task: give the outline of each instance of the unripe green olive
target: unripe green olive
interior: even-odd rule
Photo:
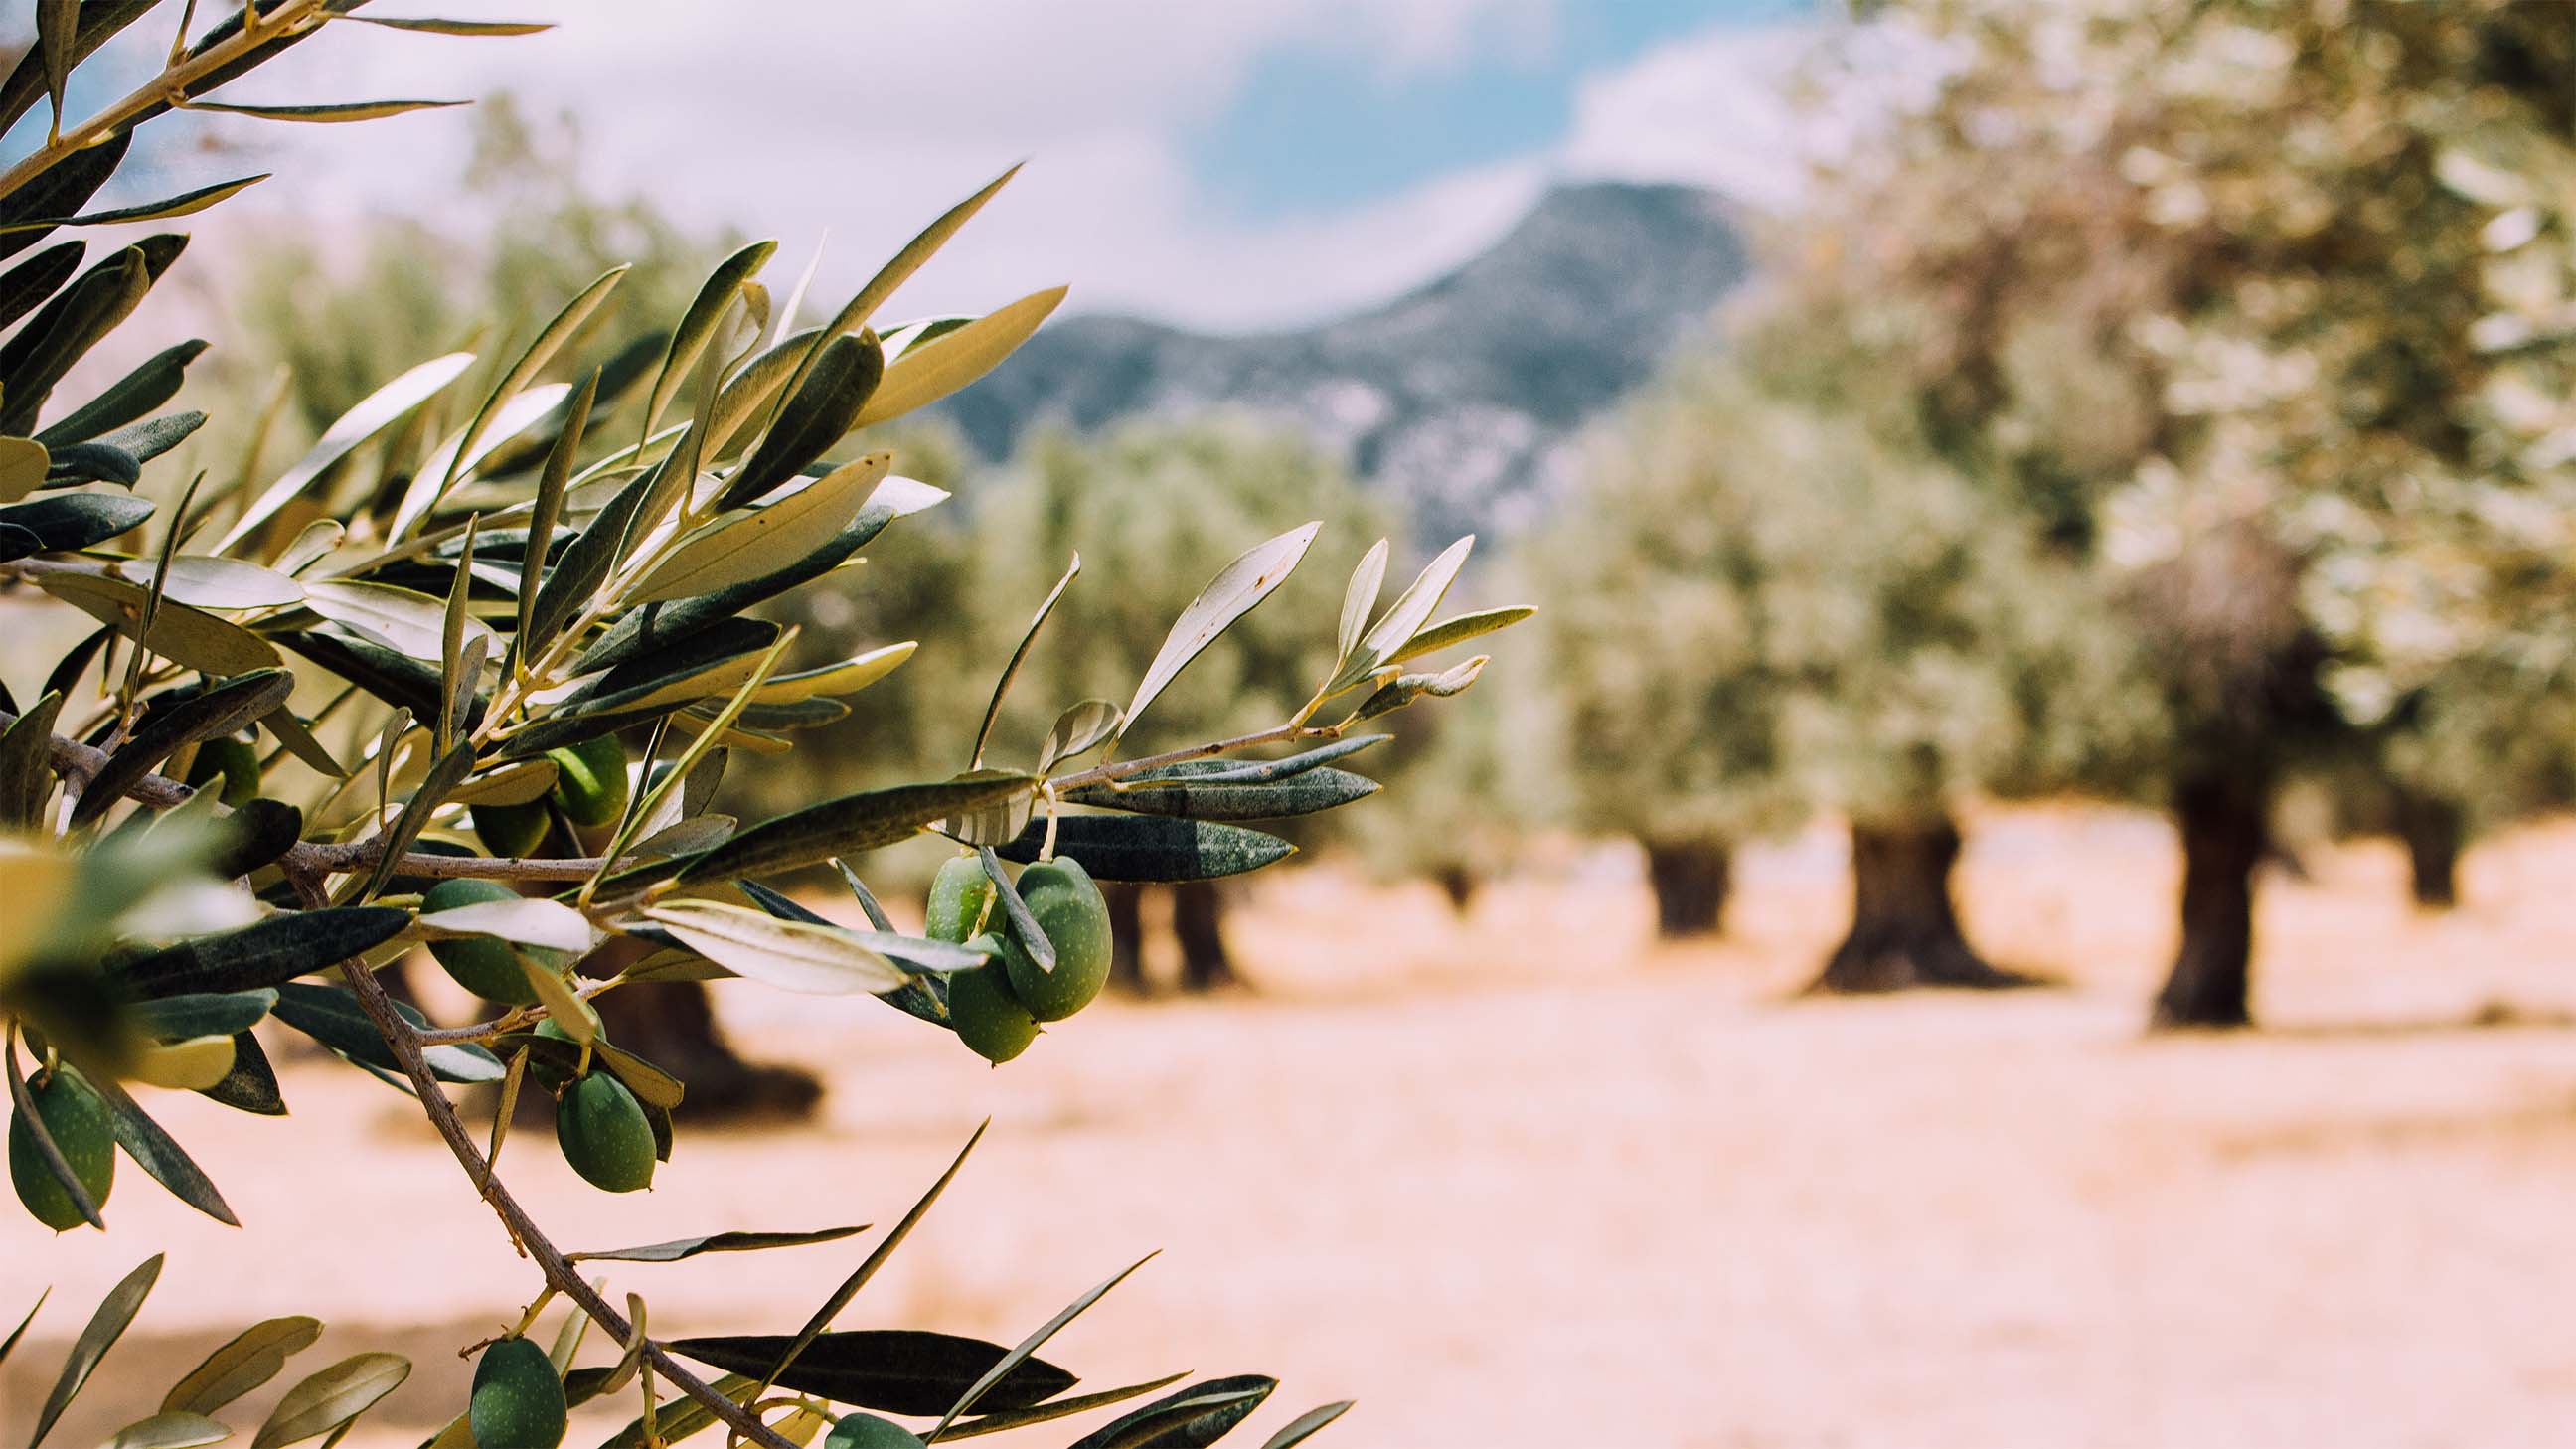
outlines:
[[[1015,883],[1019,896],[1055,950],[1054,970],[1042,968],[1013,928],[1005,933],[1003,959],[1012,993],[1041,1022],[1061,1020],[1075,1014],[1099,995],[1110,972],[1113,938],[1106,902],[1084,867],[1068,856],[1029,865]]]
[[[947,977],[949,1021],[961,1041],[982,1057],[997,1065],[1019,1056],[1040,1032],[1037,1021],[1011,992],[1003,964],[996,958],[982,965],[955,972]],[[977,938],[975,944],[999,947],[999,939],[989,933]]]
[[[516,805],[477,804],[468,808],[474,831],[487,850],[498,858],[526,858],[543,846],[551,824],[550,813],[541,799]]]
[[[824,1441],[823,1449],[921,1449],[925,1441],[901,1426],[873,1414],[854,1412],[838,1420]]]
[[[595,1071],[575,1082],[558,1103],[557,1142],[566,1160],[583,1179],[608,1192],[626,1192],[649,1188],[656,1164],[655,1137],[642,1107],[625,1085],[607,1072]]]
[[[31,1089],[32,1104],[52,1140],[95,1206],[103,1208],[112,1189],[116,1148],[111,1110],[98,1093],[69,1069],[57,1068]],[[59,1233],[86,1222],[70,1195],[52,1174],[30,1129],[19,1114],[13,1114],[8,1136],[8,1163],[12,1183],[22,1203],[35,1218]]]
[[[952,857],[939,868],[931,886],[925,911],[925,933],[930,939],[961,944],[976,933],[985,916],[986,904],[992,899],[992,886],[979,857],[971,853]]]
[[[595,828],[615,822],[627,807],[630,786],[624,746],[613,733],[574,745],[547,752],[560,771],[552,793],[574,825]]]
[[[199,745],[184,782],[194,788],[220,778],[219,799],[226,806],[239,808],[258,796],[261,779],[261,770],[257,751],[253,744],[238,737],[228,736],[204,741]]]
[[[567,1395],[546,1351],[521,1336],[497,1341],[485,1350],[477,1365],[468,1410],[468,1425],[477,1449],[556,1449],[567,1434]]]
[[[434,958],[461,985],[481,998],[512,1006],[534,1005],[539,999],[510,944],[487,936],[430,941],[429,949]],[[421,909],[424,914],[487,902],[519,899],[517,894],[497,882],[462,878],[441,881],[424,894]]]

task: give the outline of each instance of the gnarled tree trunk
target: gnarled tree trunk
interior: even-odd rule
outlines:
[[[1172,921],[1181,954],[1181,986],[1184,991],[1201,992],[1243,984],[1233,967],[1222,935],[1223,899],[1219,886],[1212,881],[1184,882],[1173,886]]]
[[[1142,969],[1142,887],[1131,883],[1103,882],[1100,886],[1112,930],[1113,950],[1109,986],[1141,996],[1147,988]]]
[[[2008,987],[2032,984],[2032,978],[1998,968],[1982,958],[1965,939],[1954,906],[1950,876],[1963,845],[1958,830],[1946,816],[1926,822],[1890,823],[1855,821],[1852,826],[1853,923],[1811,989],[1830,992],[1885,992],[1920,986]]]
[[[800,1068],[748,1062],[733,1050],[716,1023],[707,987],[701,982],[650,982],[621,987],[594,1000],[610,1040],[671,1073],[685,1085],[685,1098],[674,1115],[683,1121],[766,1115],[809,1116],[823,1096],[820,1080]],[[583,976],[608,977],[651,951],[651,942],[616,937],[581,963]]]
[[[1732,887],[1731,848],[1723,839],[1703,838],[1643,840],[1649,882],[1656,902],[1658,934],[1668,940],[1722,933],[1724,912]]]
[[[2266,768],[2239,762],[2188,774],[2176,782],[2173,806],[2184,858],[2180,943],[2172,970],[2154,1004],[2152,1027],[2245,1027],[2250,1023],[2250,963],[2255,871],[2267,852],[2271,780]]]
[[[2458,904],[2457,868],[2465,837],[2464,813],[2455,801],[2401,787],[2393,795],[2393,825],[2408,854],[2412,899],[2418,907],[2429,910],[2447,910]]]

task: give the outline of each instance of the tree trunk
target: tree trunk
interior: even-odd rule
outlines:
[[[1108,983],[1113,988],[1140,995],[1148,990],[1142,968],[1142,886],[1120,882],[1102,882],[1100,886],[1111,926],[1113,946],[1112,962]]]
[[[1722,934],[1724,911],[1732,886],[1731,849],[1725,841],[1712,838],[1644,841],[1649,881],[1655,898],[1659,935],[1667,939]]]
[[[1434,872],[1434,879],[1455,914],[1464,917],[1469,911],[1479,885],[1478,876],[1463,863],[1450,863],[1439,867]]]
[[[2465,836],[2464,814],[2456,802],[2401,787],[2395,792],[2393,803],[2394,825],[2409,855],[2411,893],[2416,906],[2428,910],[2448,910],[2457,904],[2457,867]]]
[[[2254,872],[2267,851],[2270,778],[2263,768],[2241,764],[2184,776],[2175,786],[2174,809],[2184,856],[2180,944],[2172,971],[2155,1001],[2152,1027],[2240,1027],[2250,1024],[2250,975]]]
[[[1954,907],[1950,876],[1963,844],[1955,825],[1944,816],[1928,824],[1887,825],[1855,821],[1852,828],[1853,917],[1851,927],[1811,989],[1830,992],[1885,992],[1920,986],[2006,987],[2033,984],[2032,978],[1998,968],[1980,957],[1964,938]]]
[[[610,1040],[681,1079],[687,1092],[675,1115],[681,1122],[778,1115],[799,1119],[810,1116],[823,1095],[820,1080],[800,1068],[748,1062],[732,1049],[716,1023],[706,986],[699,982],[651,982],[623,987],[594,999]],[[619,937],[582,962],[582,975],[606,978],[654,949],[651,943]]]
[[[1216,883],[1201,881],[1176,884],[1173,889],[1173,927],[1182,956],[1181,986],[1184,991],[1201,992],[1242,984],[1230,961],[1222,933],[1223,898]]]

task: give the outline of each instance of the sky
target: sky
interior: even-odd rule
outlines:
[[[1820,26],[1809,0],[577,0],[455,0],[433,13],[553,20],[558,28],[533,38],[468,40],[338,26],[219,97],[266,104],[514,92],[533,109],[578,116],[598,183],[645,193],[685,222],[780,237],[785,282],[824,243],[818,295],[852,287],[928,219],[1015,161],[1029,166],[909,290],[898,312],[984,310],[1044,285],[1071,283],[1074,310],[1127,312],[1229,332],[1297,325],[1394,296],[1488,246],[1555,181],[1603,176],[1709,184],[1757,206],[1777,204],[1793,184],[1796,120],[1778,94],[1797,50]],[[373,208],[448,215],[470,125],[450,110],[343,128],[209,121],[239,152],[203,163],[279,172],[242,201],[326,226]],[[369,13],[432,13],[383,2]]]

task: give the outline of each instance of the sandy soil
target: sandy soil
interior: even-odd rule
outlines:
[[[736,1029],[833,1077],[826,1119],[811,1132],[687,1136],[654,1193],[613,1200],[585,1190],[538,1140],[510,1152],[506,1174],[573,1246],[894,1218],[985,1115],[995,1128],[941,1208],[842,1325],[935,1327],[1011,1341],[1096,1280],[1155,1247],[1164,1254],[1054,1342],[1049,1354],[1098,1387],[1177,1370],[1274,1373],[1285,1382],[1250,1443],[1314,1402],[1357,1396],[1361,1407],[1319,1442],[1351,1449],[1595,1445],[1655,1449],[2060,1449],[2064,1446],[2540,1446],[2576,1442],[2576,968],[2576,825],[2519,833],[2470,857],[2465,910],[2431,919],[2405,909],[2394,852],[2370,845],[2315,854],[2313,882],[2271,881],[2264,908],[2259,1035],[2146,1040],[2138,1029],[2161,964],[2175,863],[2162,827],[2137,815],[2040,810],[1980,818],[1963,878],[1973,932],[2000,959],[2067,977],[2067,989],[2002,998],[1788,999],[1836,928],[1842,888],[1834,840],[1820,835],[1746,862],[1734,938],[1704,949],[1656,949],[1633,864],[1614,853],[1571,857],[1488,894],[1461,925],[1425,890],[1373,892],[1321,871],[1266,883],[1240,924],[1262,999],[1097,1008],[1000,1073],[876,1005],[733,995]],[[421,1365],[360,1445],[417,1443],[463,1379],[454,1348],[497,1328],[530,1281],[437,1144],[394,1096],[327,1065],[289,1072],[296,1130],[176,1099],[165,1110],[251,1226],[239,1234],[197,1220],[128,1170],[111,1211],[118,1231],[56,1238],[0,1213],[0,1312],[53,1282],[57,1298],[0,1381],[0,1425],[19,1433],[89,1302],[155,1244],[171,1253],[162,1288],[91,1394],[144,1402],[231,1328],[263,1314],[312,1311],[335,1324],[321,1350],[395,1346]],[[856,1242],[614,1273],[610,1289],[647,1293],[659,1331],[787,1330],[866,1248]],[[57,1440],[87,1445],[110,1421],[89,1413]],[[1082,1425],[1023,1436],[1069,1443]]]

